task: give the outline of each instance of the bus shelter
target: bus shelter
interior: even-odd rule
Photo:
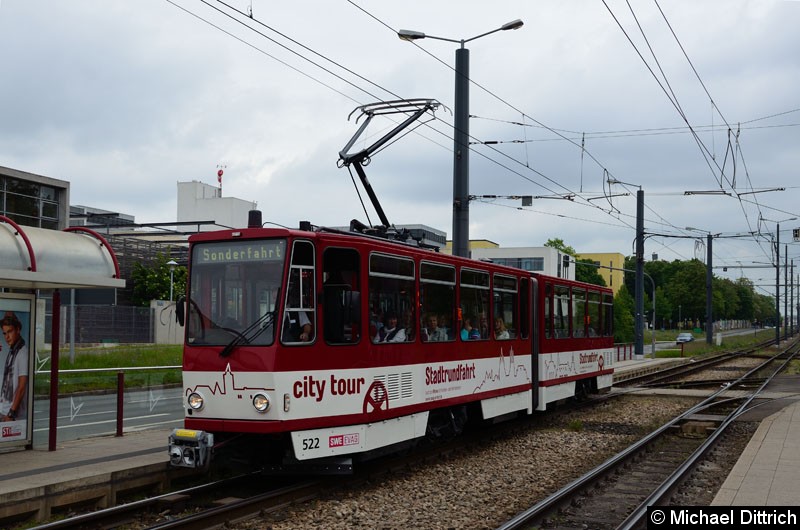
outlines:
[[[36,345],[34,335],[37,322],[44,323],[44,314],[37,314],[37,298],[40,290],[52,290],[52,321],[49,438],[49,451],[56,448],[60,321],[60,290],[79,288],[123,288],[126,282],[119,277],[119,266],[114,251],[101,235],[87,228],[73,227],[60,231],[18,225],[8,217],[0,215],[0,322],[4,336],[0,343],[0,366],[3,370],[0,391],[0,452],[10,449],[31,446],[33,429],[33,377],[35,373]]]

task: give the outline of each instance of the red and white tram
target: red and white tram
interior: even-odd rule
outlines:
[[[230,454],[273,469],[301,466],[319,470],[348,471],[353,461],[429,436],[456,434],[469,422],[488,420],[511,414],[540,412],[557,401],[611,388],[613,371],[612,293],[609,289],[480,261],[446,255],[423,248],[356,233],[317,228],[303,222],[299,230],[263,228],[257,215],[249,228],[198,234],[190,238],[189,281],[186,301],[183,370],[185,429],[175,429],[169,441],[170,460],[174,466],[195,467],[205,466],[217,450],[229,444]]]

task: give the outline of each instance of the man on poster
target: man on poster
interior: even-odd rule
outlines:
[[[4,338],[10,349],[5,359],[2,383],[0,387],[0,421],[5,422],[27,419],[27,393],[29,357],[28,348],[22,336],[22,325],[15,313],[8,311],[0,322]]]

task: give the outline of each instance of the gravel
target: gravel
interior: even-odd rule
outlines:
[[[358,527],[388,529],[465,529],[494,528],[599,464],[648,432],[696,403],[695,399],[657,396],[627,396],[587,410],[544,416],[534,428],[478,445],[464,453],[444,458],[439,462],[418,465],[375,482],[342,488],[328,493],[325,497],[290,507],[262,518],[228,525],[228,528],[278,530],[304,528],[349,529]],[[738,445],[732,449],[714,452],[714,456],[676,496],[676,504],[708,505],[755,428],[744,424]]]

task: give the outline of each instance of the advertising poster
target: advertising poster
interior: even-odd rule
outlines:
[[[4,293],[0,295],[0,327],[2,331],[2,338],[0,342],[0,408],[0,451],[9,447],[29,444],[31,440],[31,432],[32,393],[34,349],[32,337],[33,321],[33,296]]]

